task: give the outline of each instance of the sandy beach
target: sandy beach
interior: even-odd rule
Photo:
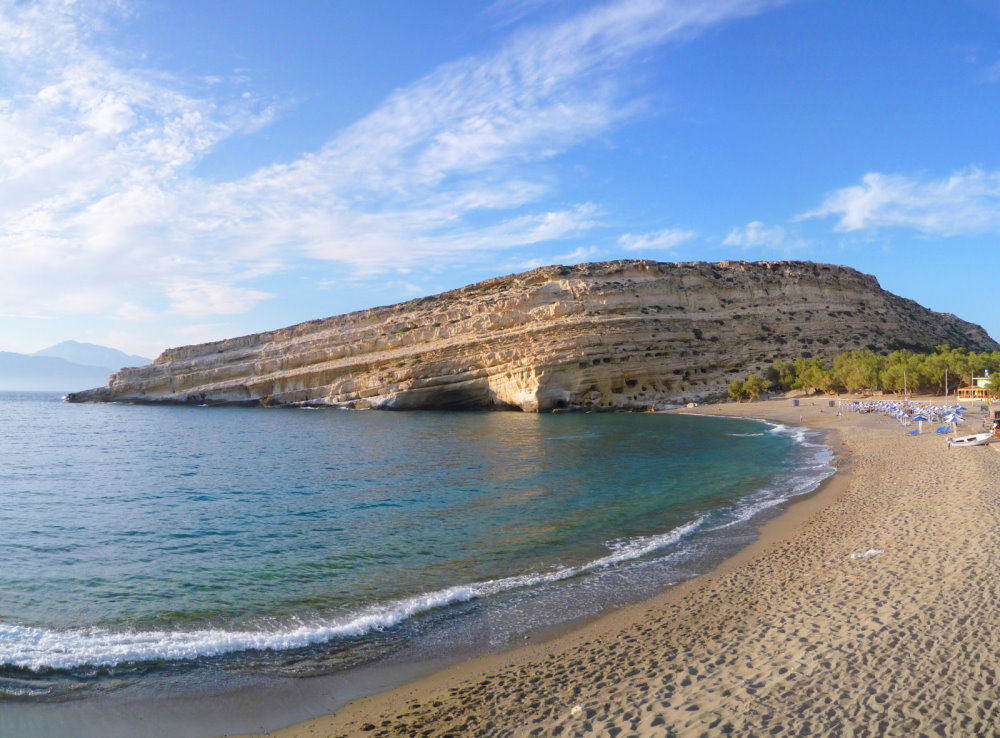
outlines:
[[[692,412],[757,417],[824,430],[836,454],[838,473],[820,489],[765,526],[758,541],[708,574],[680,585],[649,602],[607,614],[567,634],[507,652],[478,658],[395,690],[354,701],[332,714],[277,732],[285,738],[306,736],[495,735],[631,736],[694,735],[982,735],[1000,732],[1000,695],[995,654],[1000,651],[1000,609],[996,601],[1000,568],[1000,453],[989,447],[952,449],[934,432],[908,437],[899,425],[878,415],[838,414],[823,400],[804,399],[798,408],[785,399],[701,407]]]

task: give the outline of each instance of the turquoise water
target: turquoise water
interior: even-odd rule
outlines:
[[[410,651],[500,647],[523,635],[649,595],[694,573],[752,535],[748,523],[786,499],[810,490],[831,473],[829,450],[801,431],[752,421],[653,414],[403,413],[65,404],[57,395],[0,392],[0,698],[49,700],[90,691],[133,688],[169,676],[204,680],[335,672]]]

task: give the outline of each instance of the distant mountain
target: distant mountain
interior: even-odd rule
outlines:
[[[67,391],[106,384],[110,375],[125,367],[143,366],[151,363],[150,359],[94,344],[69,340],[28,355],[0,351],[0,391]]]
[[[113,373],[124,367],[131,367],[142,366],[152,363],[151,359],[135,355],[129,355],[115,349],[90,343],[68,340],[36,352],[32,356],[59,358],[76,364],[94,367],[106,367]]]
[[[69,391],[84,387],[98,386],[107,383],[110,374],[117,370],[105,367],[76,364],[61,358],[21,354],[0,351],[0,391]]]

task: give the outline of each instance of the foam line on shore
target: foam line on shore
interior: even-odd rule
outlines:
[[[455,586],[373,605],[335,620],[321,618],[294,620],[275,628],[118,631],[96,627],[56,630],[17,624],[0,623],[0,666],[37,672],[58,671],[160,661],[183,661],[248,651],[287,651],[390,629],[422,613],[515,590],[554,583],[649,556],[677,544],[697,533],[721,530],[748,521],[761,512],[814,489],[836,470],[831,466],[832,452],[826,445],[810,441],[807,429],[763,421],[769,428],[768,433],[791,436],[801,445],[816,449],[815,454],[792,473],[752,492],[731,508],[717,511],[724,519],[713,513],[699,516],[665,533],[623,539],[606,544],[610,552],[588,562],[544,572],[532,572],[498,579]]]
[[[13,667],[37,672],[85,667],[113,667],[124,664],[158,661],[178,661],[217,656],[244,651],[278,651],[298,649],[340,638],[355,637],[395,627],[407,619],[432,610],[517,589],[562,581],[587,572],[610,567],[645,556],[677,543],[700,527],[704,519],[700,517],[664,534],[634,538],[624,542],[608,544],[612,553],[584,564],[543,573],[531,573],[465,585],[460,585],[372,606],[336,621],[317,620],[311,622],[297,621],[276,630],[246,630],[204,629],[189,631],[115,631],[99,628],[56,630],[0,622],[0,666]]]
[[[836,469],[833,465],[833,451],[829,446],[811,439],[817,434],[806,428],[779,423],[763,419],[756,420],[769,426],[768,433],[792,438],[801,447],[810,450],[812,456],[797,464],[795,473],[776,479],[771,484],[744,497],[730,511],[732,517],[708,529],[714,531],[724,530],[751,520],[762,512],[817,489],[822,482],[836,473]],[[701,417],[721,417],[705,415]]]

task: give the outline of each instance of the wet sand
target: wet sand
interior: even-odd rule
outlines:
[[[395,690],[354,701],[332,714],[279,731],[278,736],[516,735],[611,736],[714,735],[979,735],[1000,733],[1000,691],[995,654],[1000,652],[1000,455],[991,447],[948,449],[945,439],[930,432],[911,437],[895,422],[874,415],[838,414],[825,401],[804,399],[800,408],[785,400],[697,408],[694,412],[758,417],[825,430],[837,456],[838,473],[819,490],[765,526],[758,541],[708,574],[676,587],[650,602],[607,614],[567,634],[505,653],[477,658]],[[960,433],[979,430],[970,422]]]

